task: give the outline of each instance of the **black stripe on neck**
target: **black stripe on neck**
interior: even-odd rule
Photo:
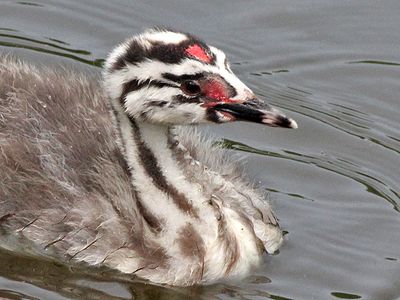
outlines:
[[[166,223],[161,219],[159,219],[148,210],[143,204],[139,194],[133,185],[132,187],[132,192],[136,201],[138,211],[141,215],[146,223],[153,232],[157,233],[161,232],[162,228]],[[131,179],[134,177],[135,170],[130,166],[128,164],[126,157],[128,155],[126,149],[126,144],[122,134],[120,122],[121,114],[123,114],[116,109],[111,105],[112,112],[115,116],[117,131],[118,136],[119,134],[120,142],[120,152],[122,152],[122,157],[120,163],[121,166]],[[115,207],[114,203],[111,203],[117,214],[120,211]],[[120,158],[117,153],[117,158]]]
[[[140,131],[140,129],[133,118],[129,117],[130,122],[133,130],[133,134],[136,144],[138,148],[138,152],[140,161],[146,172],[148,176],[152,178],[154,183],[156,187],[171,197],[178,208],[184,212],[195,218],[199,218],[198,214],[198,210],[192,206],[191,202],[187,199],[185,195],[176,190],[174,186],[169,183],[162,172],[156,157],[151,150],[145,143],[142,138]]]

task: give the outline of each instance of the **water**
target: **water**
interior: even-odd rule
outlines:
[[[258,95],[286,112],[298,122],[299,130],[272,129],[251,124],[240,123],[202,129],[214,133],[223,145],[245,155],[246,170],[252,179],[266,186],[282,226],[287,232],[285,244],[278,255],[265,257],[261,269],[242,282],[184,289],[157,287],[104,270],[76,270],[48,262],[18,257],[9,253],[0,253],[0,298],[21,299],[281,299],[400,299],[400,155],[399,81],[400,75],[400,4],[397,0],[331,1],[326,0],[284,1],[172,1],[86,0],[82,1],[42,0],[35,2],[1,0],[0,5],[0,51],[12,53],[29,61],[53,65],[62,63],[75,68],[99,72],[102,60],[114,45],[130,35],[155,25],[164,25],[194,33],[227,52],[234,70]]]

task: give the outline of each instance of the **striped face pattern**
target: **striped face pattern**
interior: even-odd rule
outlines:
[[[117,93],[127,112],[136,119],[155,123],[178,124],[185,124],[198,123],[207,121],[224,122],[232,120],[220,113],[209,108],[220,102],[227,101],[240,101],[247,98],[252,93],[230,70],[224,53],[216,48],[208,46],[203,42],[192,36],[182,33],[167,31],[149,31],[122,44],[111,54],[106,67],[107,77],[110,84],[109,90],[119,87],[119,91],[113,90],[109,93]]]
[[[225,54],[220,50],[205,43],[192,35],[164,30],[149,30],[142,34],[127,40],[113,51],[107,59],[104,74],[106,89],[111,98],[117,100],[122,105],[129,116],[137,120],[157,124],[171,125],[180,124],[193,124],[207,122],[220,123],[241,120],[262,123],[270,126],[293,127],[292,121],[274,110],[255,97],[251,90],[234,75],[230,68]]]

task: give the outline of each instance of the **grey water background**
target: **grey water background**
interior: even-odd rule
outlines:
[[[253,180],[265,186],[283,228],[287,232],[285,242],[278,255],[265,256],[262,267],[243,281],[183,289],[155,286],[105,270],[80,270],[55,263],[19,257],[11,253],[0,252],[0,298],[13,299],[334,299],[400,299],[400,98],[400,2],[396,0],[331,1],[327,0],[172,1],[88,0],[38,0],[33,2],[0,0],[0,53],[11,53],[28,61],[57,67],[61,64],[91,72],[99,72],[102,60],[114,45],[130,35],[157,24],[194,33],[227,53],[235,73],[266,101],[284,111],[298,122],[299,130],[276,129],[244,123],[229,124],[221,126],[203,127],[203,131],[213,134],[222,145],[243,156],[245,170]]]

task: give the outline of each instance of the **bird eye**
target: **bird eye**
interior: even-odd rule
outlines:
[[[201,90],[200,86],[195,82],[193,81],[186,81],[182,83],[180,89],[186,94],[190,96],[194,96],[200,94]]]

